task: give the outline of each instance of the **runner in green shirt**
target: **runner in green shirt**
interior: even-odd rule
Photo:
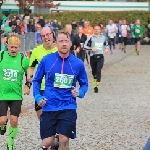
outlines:
[[[140,20],[136,20],[136,23],[132,29],[132,33],[131,31],[133,37],[134,37],[135,46],[135,50],[138,56],[139,54],[140,48],[140,44],[141,38],[143,34],[143,28],[140,24]]]
[[[20,39],[14,36],[8,39],[8,46],[7,44],[8,51],[7,51],[0,53],[0,90],[1,88],[0,97],[0,132],[3,136],[6,131],[6,127],[8,119],[7,118],[7,114],[8,106],[10,109],[10,122],[8,142],[7,146],[7,150],[13,150],[13,148],[14,140],[17,134],[18,130],[17,125],[18,127],[18,118],[21,111],[21,107],[23,98],[22,96],[23,94],[22,87],[23,77],[25,72],[26,72],[29,65],[29,60],[25,57],[19,53],[19,51],[21,44]],[[27,81],[24,88],[24,94],[29,94],[30,92],[29,87],[30,89],[31,84]]]

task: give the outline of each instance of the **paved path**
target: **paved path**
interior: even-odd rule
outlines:
[[[77,139],[71,141],[71,150],[142,150],[142,149],[150,135],[150,96],[149,92],[150,86],[150,53],[149,46],[142,46],[142,51],[138,57],[135,53],[133,46],[128,46],[126,55],[118,49],[114,50],[114,55],[107,54],[105,57],[105,65],[102,72],[102,81],[99,89],[99,93],[95,94],[93,91],[93,88],[91,84],[91,76],[90,69],[87,69],[89,77],[89,90],[84,99],[77,99],[78,105],[77,135]],[[32,96],[25,96],[23,104],[21,116],[19,120],[19,132],[15,141],[15,150],[38,150],[41,141],[39,137],[39,122],[36,117],[33,106],[34,104]],[[0,136],[0,150],[6,150],[6,142],[8,133],[4,136]]]

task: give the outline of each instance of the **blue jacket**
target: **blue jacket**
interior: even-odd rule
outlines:
[[[35,42],[38,44],[42,44],[42,41],[39,30],[38,32],[36,32],[35,38]]]
[[[87,76],[83,62],[73,55],[71,54],[66,58],[63,59],[57,52],[55,53],[46,55],[41,61],[39,64],[33,80],[33,92],[34,98],[37,103],[39,103],[41,99],[45,98],[47,99],[46,104],[43,108],[42,110],[45,111],[53,111],[69,109],[75,109],[77,108],[76,99],[72,94],[71,90],[74,88],[70,87],[72,88],[62,88],[54,87],[54,83],[55,73],[63,74],[74,75],[72,86],[76,87],[76,81],[78,80],[80,86],[79,91],[79,98],[83,98],[88,89],[88,81]],[[44,74],[45,76],[45,90],[43,96],[40,95],[40,87]]]

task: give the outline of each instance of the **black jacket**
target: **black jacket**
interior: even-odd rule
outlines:
[[[81,39],[77,33],[77,35],[80,40],[81,41],[79,42],[84,44],[87,39],[87,34],[86,36],[83,32],[81,37]],[[82,50],[83,48],[83,46],[81,45]]]
[[[80,38],[76,35],[72,33],[71,32],[71,37],[72,45],[70,49],[70,51],[73,51],[74,50],[74,46],[75,46],[77,47],[75,48],[80,47]]]

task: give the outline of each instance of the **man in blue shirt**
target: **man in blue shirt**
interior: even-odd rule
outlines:
[[[64,31],[61,31],[57,33],[56,43],[58,47],[58,52],[48,55],[43,58],[38,66],[35,76],[33,80],[33,92],[34,98],[38,105],[42,107],[42,114],[40,120],[40,132],[43,146],[43,150],[47,150],[48,147],[54,145],[55,134],[59,132],[59,150],[69,150],[69,138],[75,139],[77,112],[76,114],[77,105],[76,101],[76,97],[83,98],[88,89],[88,81],[87,76],[83,62],[70,53],[70,48],[72,44],[70,34]],[[40,87],[42,79],[45,74],[45,90],[43,96],[40,95]],[[76,81],[78,81],[80,86],[78,90],[76,87]]]

